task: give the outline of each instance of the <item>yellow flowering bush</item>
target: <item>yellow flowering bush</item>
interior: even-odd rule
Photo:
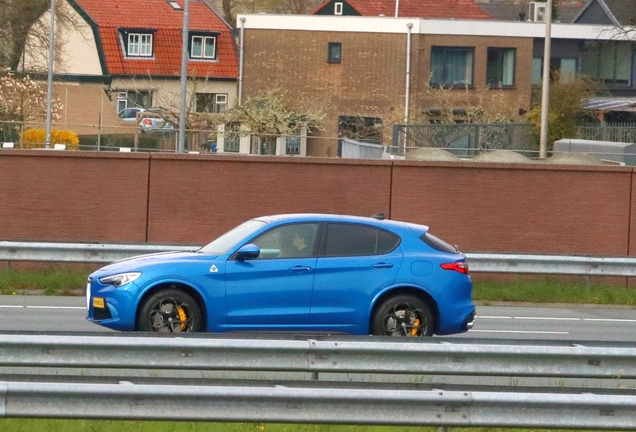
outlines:
[[[68,130],[51,130],[51,145],[60,144],[65,144],[67,150],[78,150],[79,146],[79,140],[78,136],[75,132]],[[46,133],[45,129],[26,129],[22,136],[23,148],[43,148],[46,140]]]

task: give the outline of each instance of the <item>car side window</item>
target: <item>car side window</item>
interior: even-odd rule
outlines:
[[[315,249],[319,223],[302,223],[298,224],[290,224],[275,228],[263,234],[251,242],[260,248],[261,252],[258,259],[289,258],[308,257],[315,256]]]
[[[395,249],[400,244],[400,238],[394,234],[374,227],[357,224],[349,224],[331,223],[327,225],[327,231],[325,251],[325,256],[359,256],[385,254]]]

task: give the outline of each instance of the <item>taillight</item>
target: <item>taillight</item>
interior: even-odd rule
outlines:
[[[445,263],[440,265],[442,269],[456,271],[463,274],[468,274],[469,268],[468,270],[468,265],[465,261],[461,261],[459,262],[449,263]]]
[[[152,125],[152,121],[150,119],[146,118],[144,120],[143,118],[143,123],[147,125]]]

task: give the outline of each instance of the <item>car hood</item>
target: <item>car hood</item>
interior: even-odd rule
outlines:
[[[177,263],[183,263],[191,261],[198,261],[204,258],[208,260],[216,258],[216,256],[202,254],[194,252],[162,252],[158,253],[136,256],[111,263],[99,269],[95,273],[103,274],[107,273],[111,274],[123,272],[140,270],[152,266]]]

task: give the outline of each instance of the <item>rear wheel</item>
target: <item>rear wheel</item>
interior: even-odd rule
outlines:
[[[434,331],[434,320],[433,315],[428,305],[421,299],[415,296],[409,295],[396,295],[385,300],[376,310],[372,319],[372,335],[411,337],[431,336]]]
[[[138,319],[138,329],[142,331],[161,332],[198,332],[202,331],[203,320],[200,308],[196,302],[191,296],[184,292],[176,289],[165,289],[154,294],[145,301],[140,311]]]

